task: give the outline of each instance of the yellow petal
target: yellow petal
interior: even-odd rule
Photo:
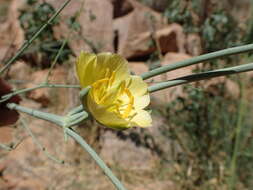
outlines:
[[[140,110],[143,109],[148,106],[150,102],[150,98],[149,94],[145,94],[144,96],[136,97],[134,99],[134,107],[136,110]]]
[[[94,54],[81,52],[81,53],[77,60],[76,65],[77,74],[80,82],[80,84],[82,87],[86,87],[91,84],[92,80],[92,72],[87,72],[87,70],[91,70],[91,66],[96,64],[96,55]]]
[[[81,86],[86,87],[90,85],[99,80],[110,77],[115,71],[115,75],[114,79],[117,83],[129,77],[130,76],[128,67],[127,62],[122,56],[116,54],[106,53],[101,53],[97,55],[91,53],[81,52],[81,53],[77,61],[76,66],[77,71]]]
[[[134,96],[142,96],[147,93],[147,87],[148,89],[147,82],[146,84],[140,76],[134,76],[136,75],[132,76],[131,77],[127,82],[127,85],[130,91],[133,95]]]
[[[143,110],[139,110],[136,115],[132,120],[132,122],[133,122],[137,125],[135,126],[142,127],[148,127],[152,126],[152,120],[151,116],[147,111]]]
[[[99,73],[100,70],[104,68],[109,68],[110,72],[116,71],[115,72],[115,81],[117,81],[119,82],[131,76],[130,75],[130,74],[128,66],[128,62],[121,56],[117,54],[105,53],[101,53],[97,55],[97,63],[98,61],[97,69],[98,70],[94,71]]]
[[[119,117],[116,113],[108,111],[108,107],[107,107],[103,105],[98,105],[92,98],[92,96],[88,95],[87,105],[89,110],[95,119],[100,123],[108,127],[116,129],[123,129],[131,127],[130,125],[129,127],[129,122],[126,120]]]

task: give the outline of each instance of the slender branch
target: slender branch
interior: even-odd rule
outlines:
[[[103,171],[105,174],[112,182],[118,190],[126,190],[125,188],[119,180],[112,172],[107,166],[104,162],[91,147],[87,144],[85,140],[74,131],[72,129],[68,128],[66,129],[66,133],[82,146],[90,155],[95,161]]]
[[[26,93],[27,92],[42,88],[80,88],[80,86],[78,85],[73,85],[57,84],[47,84],[43,83],[31,88],[27,88],[18,90],[15,91],[5,95],[1,97],[0,102],[0,103],[6,101],[12,97],[18,94]]]
[[[240,46],[214,52],[202,55],[189,59],[179,62],[177,62],[173,64],[169,64],[150,71],[142,74],[141,76],[144,80],[166,72],[178,69],[184,67],[199,63],[215,59],[220,58],[226,56],[243,53],[248,52],[253,50],[253,44],[249,44],[249,45]]]
[[[62,116],[60,116],[53,114],[40,111],[24,107],[25,106],[20,106],[17,104],[13,103],[9,103],[6,105],[9,109],[14,110],[16,110],[27,114],[37,118],[45,120],[51,122],[60,126],[63,126],[63,122],[64,120]]]
[[[21,121],[22,125],[24,128],[28,133],[31,137],[33,141],[45,155],[47,157],[53,161],[59,164],[64,164],[64,161],[56,158],[49,153],[43,145],[42,147],[42,145],[39,141],[35,136],[32,131],[28,126],[26,121],[25,120],[21,118]]]
[[[68,113],[69,116],[73,115],[80,112],[84,110],[83,105],[79,105],[81,106],[78,106],[74,108],[70,111]]]
[[[236,74],[253,70],[253,63],[248,63],[250,64],[246,64],[238,66],[221,69],[211,71],[195,74],[189,75],[171,80],[165,82],[161,82],[149,87],[148,90],[150,93],[175,86],[177,86],[179,85],[193,82],[221,76],[224,76],[232,74]]]
[[[233,152],[231,161],[230,170],[230,176],[228,180],[229,184],[228,183],[229,187],[230,190],[234,190],[235,188],[237,173],[236,175],[237,163],[237,158],[240,151],[241,139],[241,133],[243,125],[242,123],[245,112],[245,101],[244,103],[245,97],[245,91],[244,93],[245,87],[243,81],[240,86],[241,95],[239,105],[239,110],[238,115],[237,122],[235,130],[235,140]]]
[[[84,97],[86,96],[91,88],[91,86],[88,86],[86,87],[79,92],[80,101],[83,102]]]
[[[17,59],[32,43],[41,33],[46,27],[52,23],[52,22],[59,14],[68,4],[71,0],[66,0],[58,10],[52,16],[46,23],[41,26],[38,30],[32,37],[32,38],[25,42],[14,56],[7,61],[1,69],[0,71],[0,75]]]
[[[48,84],[50,73],[51,75],[52,70],[57,62],[65,46],[67,42],[67,39],[65,39],[62,44],[58,52],[57,53],[57,54],[54,60],[53,61],[53,62],[50,67],[46,77],[45,80],[45,84]]]
[[[17,148],[21,143],[22,141],[23,143],[24,138],[21,139],[14,143],[14,142],[9,143],[8,145],[0,143],[0,148],[8,151],[11,151]]]
[[[69,136],[71,137],[84,148],[95,161],[98,165],[103,171],[107,177],[108,177],[118,190],[126,190],[125,188],[119,180],[107,166],[94,150],[87,144],[85,140],[74,131],[71,129],[67,127],[68,128],[64,128],[64,132]],[[10,103],[6,106],[10,109],[11,109],[26,113],[37,118],[49,121],[50,122],[57,124],[59,126],[64,127],[65,125],[65,117],[60,116],[43,112],[32,109],[17,105],[18,104],[12,103]],[[76,108],[74,108],[71,112],[71,117],[73,117],[72,113],[76,112],[80,116],[79,114],[80,106]],[[88,118],[88,113],[87,116]]]
[[[0,143],[0,148],[8,151],[14,150],[13,149],[11,145],[7,145]]]

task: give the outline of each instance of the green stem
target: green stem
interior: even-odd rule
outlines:
[[[156,84],[149,87],[148,90],[150,93],[175,86],[192,82],[203,80],[216,77],[223,76],[245,72],[253,70],[253,63],[248,63],[250,64],[246,64],[238,66],[227,68],[210,71],[196,74],[189,75],[164,82],[161,82]]]
[[[35,90],[41,88],[80,88],[80,86],[78,85],[72,85],[56,84],[48,84],[42,83],[44,84],[38,84],[40,85],[31,88],[27,88],[18,90],[15,91],[5,95],[1,97],[0,102],[0,103],[6,101],[12,97],[16,95],[24,93]]]
[[[13,103],[9,103],[6,105],[9,109],[14,110],[16,110],[22,112],[23,112],[37,118],[45,120],[51,122],[60,126],[63,126],[63,122],[64,120],[62,116],[59,116],[54,114],[43,112],[36,110],[32,109],[17,105],[18,104]]]
[[[47,22],[41,26],[38,30],[32,37],[32,38],[25,42],[14,56],[7,61],[1,69],[0,71],[0,75],[17,59],[32,43],[41,33],[47,26],[51,24],[51,23],[59,14],[68,4],[71,0],[66,0],[63,4]]]
[[[238,54],[248,52],[253,50],[253,44],[248,44],[250,45],[246,45],[237,47],[230,48],[223,50],[218,51],[202,55],[189,59],[179,62],[177,62],[173,64],[169,64],[150,71],[142,74],[141,77],[145,80],[147,79],[166,72],[178,69],[184,67],[199,63],[215,59],[230,55]]]
[[[51,65],[49,70],[45,79],[45,84],[48,84],[49,77],[52,71],[52,70],[57,62],[59,57],[61,54],[67,42],[67,40],[65,39],[62,44],[58,52],[57,53],[57,54],[52,64]]]
[[[83,111],[84,110],[83,105],[80,105],[76,107],[75,108],[68,112],[69,117],[70,116]]]
[[[241,96],[239,106],[239,111],[237,123],[235,131],[236,135],[235,137],[235,141],[233,153],[232,158],[230,170],[229,187],[230,190],[234,190],[235,189],[236,179],[236,174],[237,158],[239,150],[241,139],[240,137],[241,133],[243,117],[245,111],[244,98],[244,86],[242,82],[241,84]]]
[[[21,121],[22,125],[27,132],[31,137],[33,141],[45,155],[47,157],[53,161],[59,164],[64,164],[64,161],[57,158],[50,154],[46,149],[39,141],[33,133],[31,129],[28,126],[27,122],[23,119],[21,117]]]
[[[98,165],[103,171],[107,177],[108,177],[118,190],[126,190],[125,188],[119,180],[107,166],[94,150],[87,144],[85,140],[74,131],[68,127],[64,129],[64,132],[71,137],[83,147],[90,155],[95,161]],[[10,103],[6,106],[10,109],[11,109],[26,113],[37,118],[45,120],[56,124],[59,126],[63,127],[65,122],[64,121],[64,117],[59,116],[52,114],[43,112],[20,106],[14,103]],[[74,109],[74,111],[79,111],[80,107],[80,106],[76,108],[74,108],[71,112],[72,114]],[[87,116],[88,118],[88,113]]]
[[[86,150],[99,166],[103,171],[105,174],[112,182],[118,190],[126,190],[125,188],[119,180],[106,165],[104,162],[97,154],[86,142],[84,139],[71,129],[69,128],[67,128],[66,131],[66,133],[70,136],[77,142]]]
[[[88,86],[84,88],[79,92],[80,101],[83,102],[84,97],[86,96],[91,88],[91,86]]]
[[[11,146],[0,143],[0,148],[6,150],[6,151],[10,151],[13,150],[13,147]]]

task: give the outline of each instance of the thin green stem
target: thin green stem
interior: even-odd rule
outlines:
[[[83,111],[84,110],[83,105],[80,105],[76,107],[69,111],[68,114],[70,116]]]
[[[8,151],[14,150],[13,149],[11,146],[0,143],[0,148]]]
[[[215,59],[220,58],[226,56],[243,53],[248,52],[253,50],[253,44],[248,44],[250,45],[247,45],[236,47],[226,49],[210,53],[202,55],[190,59],[184,60],[186,61],[177,62],[173,64],[169,64],[150,71],[142,74],[141,77],[145,80],[147,79],[166,72],[178,69],[184,67],[199,63]]]
[[[85,100],[85,98],[91,88],[91,86],[88,86],[84,88],[79,92],[79,97],[84,109],[88,110],[87,107],[87,106],[84,100]]]
[[[82,103],[85,96],[86,96],[91,88],[91,86],[87,86],[86,88],[82,89],[79,93],[80,100]]]
[[[68,127],[70,127],[80,124],[87,119],[88,115],[87,112],[83,112],[82,114],[84,115],[80,117],[73,121],[73,119],[71,123],[71,120],[68,124]]]
[[[59,58],[59,57],[61,54],[67,42],[67,40],[65,39],[62,44],[58,52],[57,53],[57,54],[52,64],[51,65],[49,70],[45,79],[45,84],[48,84],[49,77],[52,71],[52,70],[57,62]]]
[[[253,70],[253,63],[248,63],[250,64],[246,64],[238,66],[221,69],[205,72],[200,73],[196,74],[189,75],[164,82],[161,82],[156,84],[149,87],[148,90],[150,93],[164,89],[179,85],[193,82],[207,79],[223,76],[245,72]]]
[[[87,144],[85,140],[74,131],[72,129],[68,128],[66,129],[66,133],[82,146],[90,155],[95,161],[98,165],[103,171],[105,174],[112,182],[118,190],[126,190],[125,188],[119,180],[112,172],[107,166],[104,162],[91,147]]]
[[[21,47],[15,55],[7,61],[1,69],[0,71],[0,75],[17,59],[32,43],[42,32],[46,27],[52,23],[52,22],[59,14],[68,4],[71,0],[66,0],[62,5],[52,16],[48,21],[39,28],[37,32],[33,35],[31,39],[27,40]]]
[[[64,118],[61,116],[60,116],[53,114],[40,111],[24,107],[25,106],[20,106],[17,104],[13,103],[9,103],[6,105],[9,109],[14,110],[16,110],[25,113],[34,117],[48,121],[60,126],[62,126],[64,125],[63,120],[64,122]]]
[[[47,157],[53,161],[59,164],[64,164],[64,161],[62,160],[60,160],[51,155],[46,149],[46,148],[42,146],[42,145],[39,141],[35,136],[32,131],[28,126],[27,122],[23,119],[21,117],[21,121],[22,125],[27,132],[31,137],[33,141],[45,155]]]
[[[0,103],[6,101],[12,97],[16,95],[24,93],[38,89],[43,88],[80,88],[80,86],[78,85],[72,85],[56,84],[48,84],[42,83],[44,84],[38,84],[40,85],[31,88],[27,88],[18,90],[15,91],[5,95],[1,97],[0,102]]]
[[[236,128],[235,131],[235,142],[234,147],[231,164],[230,169],[229,185],[229,189],[232,190],[236,189],[235,188],[236,180],[237,175],[236,174],[237,158],[240,146],[241,140],[240,136],[241,134],[243,117],[245,112],[244,95],[244,83],[242,82],[240,86],[241,86],[241,96],[239,106],[239,111],[238,115]]]
[[[23,137],[22,139],[21,139],[14,143],[15,142],[12,142],[7,145],[0,143],[0,148],[5,150],[10,151],[16,149],[16,147],[18,147],[24,139]]]
[[[82,148],[89,153],[89,154],[95,161],[105,174],[108,177],[118,190],[126,190],[125,188],[119,180],[107,166],[94,150],[87,144],[85,140],[74,131],[68,127],[64,129],[64,132],[71,137],[82,146]],[[26,113],[37,118],[45,120],[56,124],[59,126],[63,127],[65,126],[65,122],[64,117],[58,116],[56,115],[43,112],[32,109],[17,105],[18,104],[12,103],[10,103],[6,106],[10,109]],[[75,110],[79,110],[80,107],[79,107],[72,109]],[[73,117],[73,115],[70,116]],[[88,113],[87,116],[88,118]]]

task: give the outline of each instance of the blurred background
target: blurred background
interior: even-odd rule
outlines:
[[[135,128],[124,131],[115,131],[100,126],[92,119],[85,124],[75,128],[98,153],[129,190],[238,190],[251,190],[253,185],[253,133],[252,100],[253,72],[248,72],[240,75],[216,78],[191,84],[175,87],[152,94],[151,104],[153,123],[153,127],[145,129]],[[106,51],[118,53],[128,59],[130,68],[136,75],[158,67],[187,59],[202,54],[244,44],[253,43],[253,12],[250,0],[128,0],[72,0],[59,16],[42,33],[2,77],[8,85],[15,89],[34,87],[44,81],[47,76],[50,67],[60,48],[63,48],[49,78],[51,84],[78,84],[75,72],[74,63],[81,50],[97,53]],[[46,149],[51,154],[57,158],[66,161],[64,165],[58,164],[49,159],[32,139],[19,121],[13,125],[4,125],[0,127],[0,142],[5,144],[22,141],[14,151],[0,150],[0,190],[56,190],[60,189],[73,190],[97,190],[114,189],[113,185],[84,151],[71,138],[65,143],[62,130],[47,122],[21,114],[20,118],[24,120],[26,126],[30,127],[37,139]],[[0,60],[2,64],[15,54],[20,46],[35,33],[42,24],[46,22],[59,7],[63,4],[64,0],[0,0]],[[64,115],[72,108],[80,104],[77,89],[55,89],[43,88],[21,95],[20,105],[48,112]],[[193,73],[248,63],[252,61],[252,52],[200,64],[167,73],[149,80],[149,84],[171,79]]]

